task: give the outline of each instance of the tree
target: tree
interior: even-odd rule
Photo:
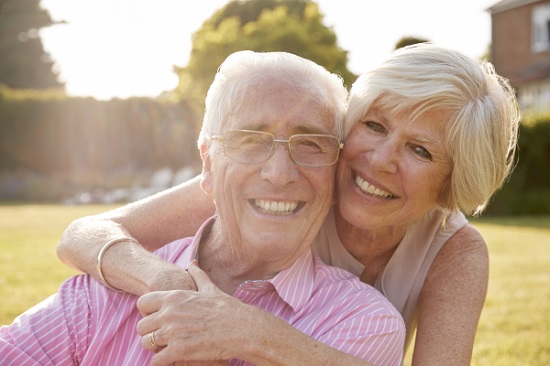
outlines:
[[[189,100],[202,111],[207,90],[210,85],[219,66],[227,56],[236,51],[246,49],[260,52],[275,51],[286,51],[309,59],[340,75],[349,87],[357,77],[347,69],[347,51],[342,50],[336,43],[336,36],[332,30],[323,24],[323,17],[316,3],[310,0],[280,0],[244,1],[231,1],[212,15],[193,36],[193,44],[188,66],[175,69],[179,77],[179,84],[176,91],[179,97]]]
[[[14,89],[24,89],[33,88],[37,89],[60,88],[64,86],[57,80],[57,76],[53,70],[53,62],[48,54],[44,50],[42,42],[39,36],[39,29],[54,24],[48,12],[40,7],[40,0],[0,0],[0,83]]]
[[[492,45],[490,42],[487,46],[485,53],[480,57],[480,60],[485,60],[491,62],[492,49]]]
[[[425,39],[409,36],[405,37],[402,37],[396,44],[394,49],[396,50],[410,45],[416,44],[429,42],[430,41]]]

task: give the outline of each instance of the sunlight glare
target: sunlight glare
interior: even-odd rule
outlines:
[[[104,100],[113,97],[125,98],[131,96],[156,96],[164,91],[173,89],[179,80],[172,70],[174,65],[183,66],[187,63],[191,48],[192,33],[199,29],[205,19],[209,18],[215,11],[226,4],[229,0],[41,0],[42,6],[48,10],[54,20],[66,20],[68,24],[59,24],[40,30],[44,46],[56,63],[56,68],[61,70],[60,79],[65,82],[68,95],[81,96],[93,96]],[[490,14],[485,10],[499,0],[456,0],[445,2],[438,0],[419,0],[412,2],[405,0],[378,2],[354,0],[316,0],[325,16],[325,24],[334,30],[341,48],[348,51],[350,71],[359,74],[376,65],[390,54],[397,41],[404,36],[414,36],[427,39],[437,44],[458,49],[473,57],[479,57],[485,53],[490,42]]]
[[[126,98],[132,96],[149,96],[154,97],[165,91],[175,88],[178,82],[177,75],[172,72],[174,65],[182,66],[186,63],[191,47],[191,34],[200,27],[202,21],[211,15],[213,7],[224,5],[226,0],[199,2],[193,2],[169,0],[119,0],[115,2],[103,0],[42,0],[41,5],[48,9],[53,19],[57,21],[66,20],[67,24],[58,24],[41,30],[44,46],[56,62],[61,72],[60,79],[66,83],[67,94],[74,96],[87,96],[93,89],[93,97],[100,99],[109,99],[113,97]]]

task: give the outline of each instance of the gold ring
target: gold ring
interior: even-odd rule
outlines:
[[[149,334],[149,340],[152,346],[156,349],[158,349],[160,347],[155,340],[154,334],[155,332],[154,330],[153,332]]]

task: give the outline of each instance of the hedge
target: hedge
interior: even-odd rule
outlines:
[[[196,145],[198,120],[186,103],[171,103],[147,98],[115,99],[107,101],[99,101],[92,98],[71,98],[58,95],[14,92],[9,94],[4,91],[0,96],[0,175],[14,177],[30,174],[55,181],[69,189],[76,187],[91,189],[113,184],[139,174],[149,174],[153,171],[165,167],[176,169],[186,166],[200,167],[200,158]]]
[[[520,126],[518,146],[518,159],[517,164],[508,181],[495,196],[485,214],[500,215],[517,215],[550,214],[550,114],[532,117],[525,117]]]
[[[177,169],[188,165],[200,172],[200,159],[196,145],[200,119],[185,102],[175,103],[147,98],[116,99],[101,102],[91,98],[69,98],[57,92],[12,91],[0,88],[0,198],[11,199],[56,200],[73,190],[101,188],[112,186],[128,185],[139,176],[150,177],[153,171],[165,167]],[[520,127],[519,150],[517,165],[509,180],[494,198],[483,215],[550,214],[550,114],[536,117],[525,117]],[[20,177],[29,176],[39,177],[26,187],[17,187]]]

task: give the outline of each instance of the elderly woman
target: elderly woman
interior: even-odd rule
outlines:
[[[407,326],[407,348],[416,332],[412,365],[469,365],[477,326],[487,291],[488,277],[488,253],[483,237],[467,221],[464,214],[480,214],[492,196],[501,186],[512,169],[520,117],[514,93],[508,83],[496,74],[489,63],[480,63],[456,51],[426,44],[400,49],[378,67],[360,77],[352,86],[347,115],[346,143],[338,164],[335,202],[313,246],[313,250],[327,263],[346,269],[381,291],[403,315]],[[106,270],[108,280],[116,287],[139,294],[157,289],[186,288],[189,284],[186,274],[163,263],[143,249],[153,250],[176,237],[193,232],[198,226],[188,210],[207,216],[212,212],[211,198],[200,193],[197,179],[147,199],[107,213],[77,220],[69,226],[59,246],[59,254],[64,261],[93,274],[96,255],[104,243],[119,234],[135,239],[144,246],[126,242],[110,253]],[[288,336],[289,327],[273,324],[267,316],[249,326],[265,329],[265,334],[286,335],[265,352],[271,354],[284,350],[288,354],[306,352],[307,346]],[[150,279],[140,273],[149,268],[156,268],[161,275]],[[327,356],[317,348],[311,359],[313,364]],[[241,333],[246,334],[246,319],[235,319]],[[249,347],[249,340],[242,339],[243,347]],[[131,252],[134,259],[123,260]]]
[[[258,54],[245,51],[231,55],[221,66],[207,96],[203,129],[198,142],[203,162],[203,172],[200,186],[216,203],[216,215],[205,222],[195,236],[178,240],[161,249],[158,254],[182,269],[201,274],[191,263],[196,260],[219,290],[213,292],[221,302],[236,303],[248,314],[254,314],[253,305],[275,314],[304,333],[339,350],[380,365],[400,365],[405,331],[401,316],[385,297],[344,270],[326,265],[312,254],[310,246],[324,220],[332,202],[335,166],[340,151],[346,95],[341,79],[310,61],[285,53]],[[177,346],[170,342],[172,329],[155,313],[139,327],[154,327],[141,339],[135,331],[140,315],[135,306],[137,297],[108,290],[86,276],[78,276],[68,281],[53,299],[22,315],[11,326],[0,329],[0,353],[8,364],[102,365],[147,364],[154,354],[142,349],[141,344],[158,352],[153,359],[154,364],[165,355],[178,354]],[[191,299],[213,300],[212,293],[180,292],[154,294],[177,305]],[[261,358],[230,348],[221,356],[232,364],[265,363]],[[99,258],[100,274],[102,257],[126,238],[112,240],[101,252]],[[181,353],[178,358],[196,362],[191,353]],[[159,317],[158,327],[150,318]],[[150,306],[144,301],[142,311]]]

